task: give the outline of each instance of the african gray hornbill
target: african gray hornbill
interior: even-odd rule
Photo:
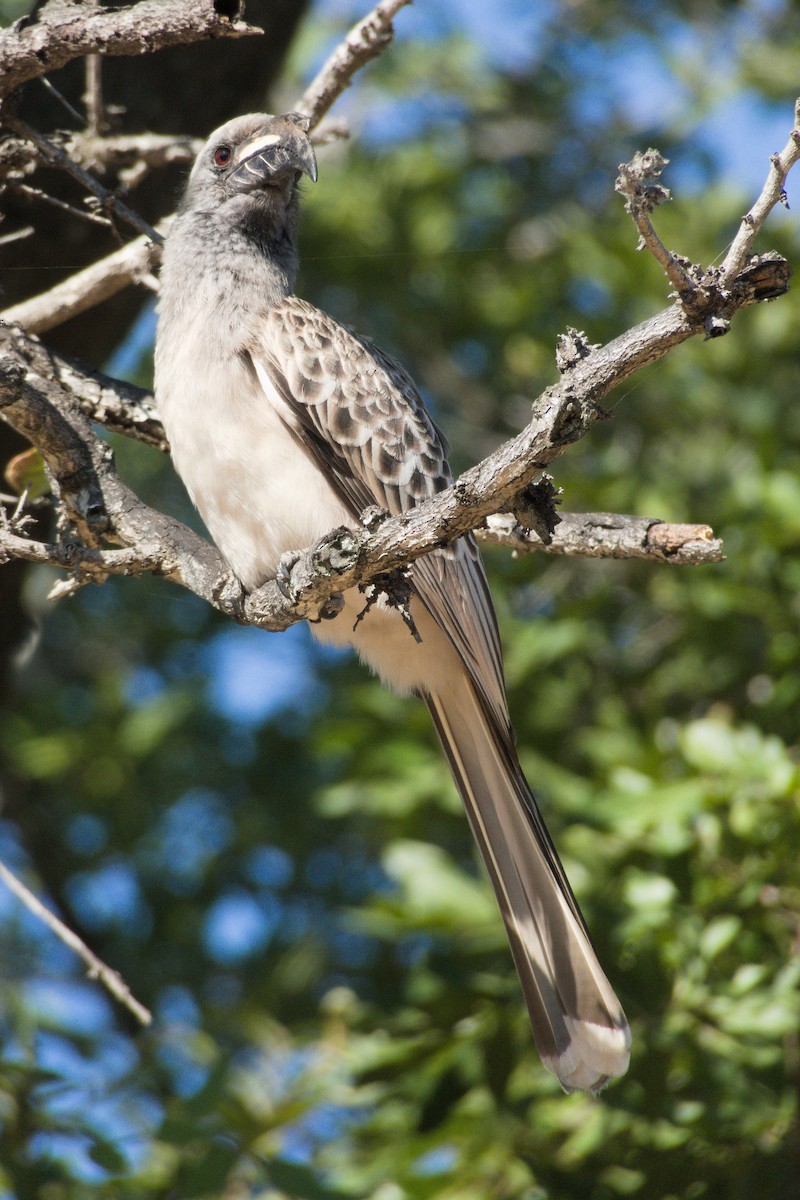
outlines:
[[[359,514],[374,504],[394,514],[403,513],[447,486],[452,481],[442,440],[408,374],[376,346],[293,294],[300,178],[316,179],[316,164],[304,116],[256,114],[235,119],[213,133],[198,156],[165,247],[156,356],[156,397],[177,470],[232,572],[248,590],[280,574],[283,559],[340,525],[359,526]],[[313,625],[315,636],[328,643],[353,645],[363,660],[392,688],[421,695],[430,711],[504,919],[541,1059],[567,1090],[598,1090],[628,1067],[630,1036],[624,1013],[595,956],[578,905],[516,756],[505,696],[501,652],[492,602],[475,540],[469,535],[412,563],[410,609],[419,642],[396,607],[383,598],[363,612],[363,594],[347,591],[337,615]]]

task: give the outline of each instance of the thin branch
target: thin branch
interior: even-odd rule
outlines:
[[[0,236],[0,246],[6,245],[16,241],[24,239],[34,234],[36,230],[31,226],[26,226],[19,229]]]
[[[35,145],[45,160],[67,172],[87,190],[95,196],[104,211],[113,211],[139,233],[143,234],[156,244],[163,240],[158,232],[154,229],[116,195],[71,159],[67,153],[17,116],[4,116],[4,122],[6,126]]]
[[[87,127],[90,134],[94,136],[100,136],[106,129],[108,124],[103,96],[102,79],[102,59],[100,55],[94,54],[87,56],[85,62],[85,78],[86,82],[83,99],[87,114]]]
[[[737,277],[750,255],[755,239],[768,215],[779,201],[789,208],[785,190],[786,180],[789,172],[800,156],[800,97],[795,103],[794,122],[787,144],[780,153],[772,155],[770,159],[771,167],[761,193],[753,206],[743,218],[739,229],[720,270],[720,281],[724,286]]]
[[[89,978],[98,980],[120,1004],[124,1006],[145,1027],[152,1023],[152,1013],[134,997],[123,978],[94,954],[78,936],[71,930],[49,909],[0,860],[0,878],[25,906],[53,932],[58,938],[82,959],[88,969]]]
[[[80,209],[34,186],[20,183],[13,183],[8,186],[15,191],[46,203],[82,220],[86,220],[92,223],[100,224],[107,228],[111,225],[110,219],[85,209]]]
[[[559,522],[548,545],[533,531],[522,529],[511,514],[501,514],[487,518],[487,528],[475,530],[479,542],[513,550],[514,554],[544,552],[559,556],[590,558],[639,559],[664,562],[675,566],[702,565],[724,561],[722,542],[714,537],[712,529],[707,525],[671,524],[658,519],[607,513],[561,513]]]
[[[341,94],[350,84],[355,74],[367,63],[382,53],[391,44],[394,34],[392,21],[401,8],[409,4],[412,0],[381,0],[368,15],[356,24],[330,56],[297,103],[296,109],[310,117],[312,126],[316,125]]]
[[[132,283],[149,286],[150,272],[160,258],[160,248],[148,238],[137,239],[58,284],[48,291],[21,302],[0,313],[0,320],[8,324],[18,324],[31,333],[42,333],[105,301]],[[156,230],[162,237],[167,233],[172,217],[158,223]]]
[[[663,158],[658,150],[651,148],[644,152],[637,152],[629,163],[621,164],[614,189],[626,198],[625,210],[632,216],[640,235],[638,249],[647,248],[663,269],[678,294],[693,296],[697,286],[687,271],[687,263],[664,246],[650,219],[650,213],[660,204],[671,200],[671,192],[658,181],[669,160]]]
[[[39,81],[56,99],[75,121],[76,120],[79,126],[83,125],[84,121],[83,117],[66,98],[58,88],[47,77],[41,77]]]
[[[83,132],[71,136],[64,147],[76,162],[92,170],[119,169],[119,183],[126,189],[134,189],[152,170],[168,165],[191,165],[203,144],[202,139],[149,133],[129,135],[96,136]]]
[[[219,15],[211,3],[199,3],[195,0],[142,0],[138,4],[116,8],[47,4],[39,11],[37,22],[17,23],[0,32],[0,98],[7,96],[28,81],[62,67],[72,60],[93,53],[115,56],[133,56],[176,45],[182,45],[213,38],[260,35],[263,31],[242,21]]]

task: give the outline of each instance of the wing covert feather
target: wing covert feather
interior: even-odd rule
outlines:
[[[291,431],[335,487],[357,522],[362,510],[375,503],[396,516],[445,489],[452,480],[443,437],[428,414],[416,386],[402,367],[369,341],[301,299],[291,295],[274,308],[259,325],[259,341],[249,349],[263,388],[277,394],[283,404],[281,415]],[[494,612],[484,570],[474,539],[470,535],[415,562],[410,570],[417,593],[449,637],[502,726],[507,725],[501,653]]]

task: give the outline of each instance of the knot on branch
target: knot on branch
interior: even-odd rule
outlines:
[[[3,356],[0,360],[0,407],[15,402],[18,397],[18,393],[25,380],[26,371],[24,366],[17,360],[9,356]]]
[[[250,624],[246,611],[246,604],[247,592],[238,578],[232,571],[226,571],[213,583],[211,591],[213,601],[224,614],[232,618],[237,624],[244,625]]]
[[[693,275],[698,286],[691,304],[685,293],[682,298],[685,308],[690,315],[702,321],[706,340],[724,335],[730,331],[732,317],[740,307],[778,298],[788,291],[791,269],[787,261],[779,254],[773,251],[751,258],[736,277],[726,280],[721,267],[710,267],[705,273]]]
[[[556,398],[556,410],[550,418],[550,429],[548,439],[551,447],[562,447],[580,439],[592,421],[600,416],[601,412],[593,400],[576,395],[572,386],[568,382],[557,389],[548,389],[540,398],[540,402],[534,405],[534,421]],[[556,455],[552,455],[545,461],[549,462]]]
[[[727,317],[717,314],[712,314],[705,318],[704,324],[705,338],[707,340],[723,336],[730,331],[731,323]]]
[[[562,490],[555,486],[551,476],[544,475],[535,483],[528,484],[514,499],[509,507],[519,526],[526,530],[535,532],[545,546],[551,544],[554,531],[561,520],[556,507],[561,502]]]
[[[641,212],[650,213],[660,204],[672,199],[670,190],[657,181],[669,161],[663,157],[657,149],[649,148],[646,152],[637,151],[630,162],[619,165],[619,174],[615,183],[615,190],[626,198],[625,210],[632,215]]]
[[[589,357],[593,351],[599,349],[601,344],[591,344],[585,332],[582,332],[568,325],[566,333],[558,335],[556,343],[556,364],[560,373],[564,374],[583,360]]]
[[[312,570],[323,577],[329,578],[355,567],[361,553],[363,542],[357,532],[345,526],[341,526],[315,543],[311,550],[310,557]]]
[[[362,511],[360,515],[360,520],[365,529],[371,533],[375,532],[386,520],[390,519],[391,515],[387,510],[377,505],[372,505]]]

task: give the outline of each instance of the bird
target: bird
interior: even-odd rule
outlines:
[[[163,250],[155,357],[155,397],[177,471],[234,578],[247,592],[283,575],[287,560],[338,526],[357,528],[365,511],[376,506],[392,515],[404,513],[452,484],[444,440],[407,371],[378,346],[294,293],[301,182],[318,178],[307,116],[289,113],[238,116],[212,133],[197,156]],[[428,707],[499,906],[541,1059],[566,1091],[598,1091],[628,1069],[631,1035],[622,1007],[600,966],[572,889],[518,759],[506,700],[501,649],[492,599],[475,539],[469,534],[415,561],[407,570],[408,612],[383,593],[366,606],[363,592],[351,587],[312,629],[326,644],[353,646],[362,660],[394,691],[419,695]]]

